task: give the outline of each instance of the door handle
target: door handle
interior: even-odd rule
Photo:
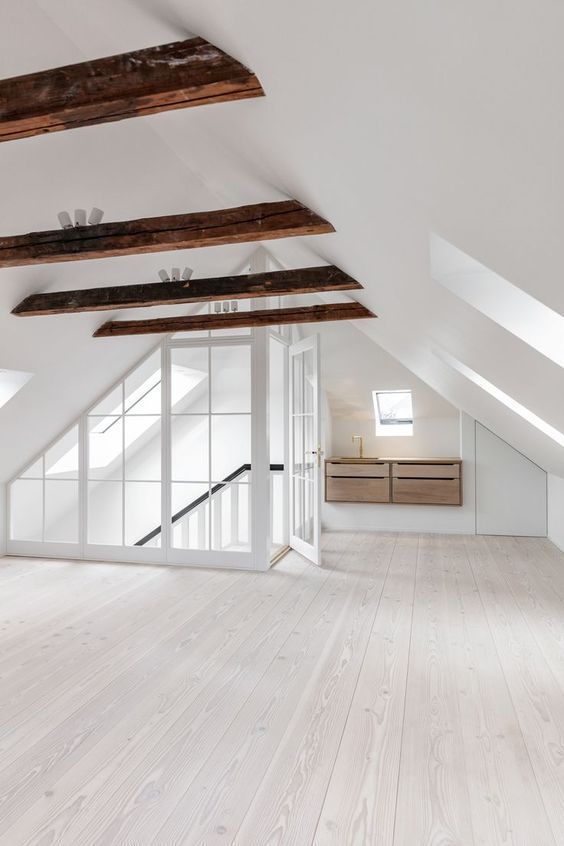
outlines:
[[[317,455],[317,466],[320,467],[321,465],[321,459],[324,453],[324,451],[321,447],[321,445],[318,445],[317,449],[307,451],[306,455],[307,454]]]

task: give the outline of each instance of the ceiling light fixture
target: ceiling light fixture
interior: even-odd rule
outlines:
[[[88,218],[88,225],[96,225],[100,224],[102,220],[104,215],[104,211],[96,207],[93,207]]]
[[[88,225],[98,225],[102,220],[105,212],[97,207],[93,207],[88,217],[85,209],[75,209],[74,214],[74,222],[68,211],[60,211],[57,216],[62,229],[67,229],[77,227],[82,227]]]
[[[87,214],[85,209],[75,209],[74,214],[74,227],[82,227],[86,226],[87,222]]]
[[[181,281],[188,283],[193,274],[193,268],[185,267],[181,275],[180,268],[176,267],[173,267],[170,273],[165,269],[158,270],[158,275],[163,283],[168,283],[172,282],[177,283]],[[184,287],[188,287],[187,283]]]
[[[63,229],[73,228],[73,223],[71,217],[67,211],[61,211],[58,215],[58,219],[60,224]]]

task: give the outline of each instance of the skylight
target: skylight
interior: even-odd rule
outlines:
[[[460,298],[560,366],[564,368],[564,317],[440,237],[432,235],[430,243],[431,255],[431,270],[433,278]]]
[[[376,436],[408,436],[413,434],[413,416],[411,391],[406,389],[388,391],[373,391],[373,398],[376,421]]]
[[[512,411],[517,414],[540,431],[562,446],[564,446],[564,434],[540,417],[472,369],[445,351],[436,351],[436,355],[456,370],[496,399]]]
[[[27,372],[4,369],[0,371],[0,408],[7,404],[32,377],[33,374]]]
[[[92,417],[89,433],[89,465],[91,470],[106,468],[122,454],[122,450],[130,448],[154,427],[159,426],[161,373],[159,364],[135,389],[129,392],[126,401],[126,416],[135,413],[127,418],[127,424],[123,433],[122,404],[121,399],[100,417]],[[174,364],[171,391],[171,408],[173,409],[202,383],[208,377],[205,372]],[[66,472],[78,462],[78,445],[75,444],[59,458],[50,469],[48,475],[55,476]]]

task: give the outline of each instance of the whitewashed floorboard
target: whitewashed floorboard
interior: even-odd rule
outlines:
[[[555,846],[564,843],[564,555],[546,540],[336,532],[323,537],[325,568],[317,569],[292,553],[266,574],[125,565],[0,559],[0,846],[426,846]]]

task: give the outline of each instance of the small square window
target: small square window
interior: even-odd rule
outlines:
[[[403,389],[390,391],[373,391],[373,398],[376,420],[376,436],[409,436],[413,434],[412,391]]]

